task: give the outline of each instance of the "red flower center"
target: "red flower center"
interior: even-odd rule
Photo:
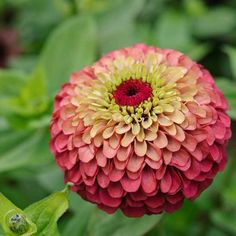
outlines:
[[[125,81],[117,87],[115,91],[114,90],[113,95],[117,104],[123,106],[136,106],[138,105],[145,100],[146,100],[150,97],[152,93],[152,89],[149,84],[140,80],[136,79],[132,79]]]

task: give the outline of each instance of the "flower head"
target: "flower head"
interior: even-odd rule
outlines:
[[[166,49],[161,49],[140,44],[132,47],[114,51],[104,56],[93,65],[73,74],[69,83],[64,85],[55,100],[55,107],[51,123],[51,131],[52,139],[50,145],[58,164],[65,173],[65,182],[74,182],[73,190],[77,192],[85,199],[96,204],[108,213],[112,213],[120,208],[125,215],[135,217],[145,214],[156,214],[164,211],[171,212],[179,208],[182,204],[184,199],[194,199],[205,189],[210,185],[217,172],[224,168],[226,161],[226,144],[231,135],[230,120],[226,113],[227,103],[222,93],[216,86],[209,72],[178,51]]]

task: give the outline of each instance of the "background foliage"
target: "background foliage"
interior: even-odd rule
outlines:
[[[214,76],[218,85],[224,92],[229,102],[233,128],[235,133],[236,127],[236,0],[129,0],[0,0],[0,66],[4,68],[0,69],[0,191],[22,209],[35,202],[55,191],[63,189],[63,175],[54,163],[53,158],[49,151],[48,144],[49,137],[48,126],[52,109],[53,98],[63,82],[67,81],[72,71],[79,70],[84,66],[92,63],[103,54],[111,50],[141,42],[161,47],[173,48],[181,51],[208,68]],[[62,236],[105,236],[121,236],[125,235],[140,236],[204,235],[209,236],[221,236],[236,235],[236,161],[235,157],[236,136],[234,135],[228,149],[229,162],[225,171],[218,175],[211,187],[207,190],[194,203],[186,201],[183,208],[174,214],[167,214],[163,217],[156,216],[144,217],[140,219],[130,219],[123,216],[120,212],[110,216],[96,209],[94,205],[85,202],[74,194],[70,195],[70,210],[59,220],[59,230]]]

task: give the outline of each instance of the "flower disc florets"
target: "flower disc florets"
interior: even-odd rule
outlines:
[[[209,72],[178,51],[157,48],[144,45],[136,45],[131,47],[112,52],[104,56],[95,64],[72,75],[70,82],[64,85],[55,100],[55,107],[51,124],[51,150],[55,154],[57,163],[65,173],[65,181],[74,183],[73,190],[77,192],[85,199],[96,204],[110,214],[119,208],[128,216],[140,216],[144,214],[154,214],[166,211],[170,212],[179,208],[185,198],[194,199],[210,184],[218,171],[223,169],[226,162],[225,147],[231,134],[230,127],[230,120],[226,113],[227,105],[224,97],[215,84]]]

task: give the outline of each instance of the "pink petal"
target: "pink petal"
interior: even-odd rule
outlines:
[[[173,171],[172,169],[171,173],[172,179],[172,183],[171,187],[169,191],[170,194],[175,194],[180,190],[181,186],[181,180],[179,176],[174,169]],[[172,204],[176,202],[171,202]]]
[[[145,163],[150,167],[153,169],[157,170],[162,166],[163,162],[163,160],[161,159],[157,162],[152,160],[152,159],[146,157],[145,159]]]
[[[203,154],[200,148],[197,147],[194,151],[190,153],[193,157],[195,157],[197,161],[202,161],[203,159]]]
[[[155,208],[162,206],[165,202],[165,201],[164,197],[160,196],[151,196],[153,197],[148,197],[145,201],[145,203],[148,207]]]
[[[157,187],[157,182],[155,176],[155,175],[152,169],[148,168],[145,168],[142,173],[142,179],[141,184],[142,188],[145,193],[151,193],[155,191]]]
[[[69,136],[63,135],[65,134],[61,134],[59,135],[55,138],[55,142],[54,142],[56,150],[58,151],[56,152],[63,152],[66,148],[68,141]]]
[[[114,149],[117,149],[119,147],[120,143],[120,136],[116,135],[112,135],[109,139],[109,146]]]
[[[82,140],[82,137],[78,135],[73,137],[73,142],[74,146],[79,148],[86,145]]]
[[[183,200],[184,198],[183,194],[181,193],[176,193],[178,194],[171,195],[167,197],[167,201],[172,204],[175,204]]]
[[[87,163],[93,159],[94,157],[94,152],[92,152],[91,148],[89,146],[85,146],[78,149],[80,150],[78,152],[79,158],[82,162]]]
[[[185,133],[181,127],[177,125],[176,124],[176,128],[177,132],[175,136],[172,136],[180,142],[183,142],[185,139]]]
[[[213,128],[213,132],[214,132],[216,138],[219,139],[223,139],[225,135],[226,131],[226,127],[225,126],[221,121],[217,121],[213,127],[211,128]]]
[[[80,173],[79,168],[78,166],[74,166],[71,170],[67,171],[66,170],[65,179],[65,183],[71,182],[77,184],[81,179],[81,171]]]
[[[193,152],[196,148],[197,144],[197,140],[191,135],[186,133],[186,138],[182,143],[182,144],[188,151]]]
[[[87,163],[85,163],[81,162],[80,165],[81,170],[88,176],[91,177],[95,176],[96,173],[98,169],[98,167],[95,159],[91,161]]]
[[[110,207],[106,205],[102,204],[99,204],[98,207],[99,208],[104,211],[108,213],[108,214],[112,214],[116,212],[115,211],[118,209],[116,208]]]
[[[162,154],[160,149],[153,144],[151,143],[149,143],[148,146],[146,154],[146,156],[148,156],[151,160],[156,161],[158,162],[161,158],[161,156]]]
[[[128,160],[124,161],[120,162],[122,161],[120,161],[116,158],[113,159],[115,167],[115,168],[119,170],[124,170],[126,168]]]
[[[172,137],[168,137],[168,142],[167,149],[172,152],[175,152],[179,150],[181,146],[181,143],[173,138]]]
[[[62,130],[65,135],[69,135],[74,133],[76,129],[76,127],[72,126],[72,120],[69,119],[65,121],[62,123]]]
[[[220,157],[220,152],[218,147],[214,144],[215,145],[210,146],[210,153],[212,157],[212,158],[214,161],[218,161]]]
[[[116,169],[114,168],[112,168],[109,173],[109,177],[112,182],[116,182],[121,180],[121,179],[124,175],[125,171]]]
[[[97,150],[96,154],[96,158],[98,166],[103,167],[105,167],[107,163],[107,159],[103,154],[102,150],[100,149],[98,150]]]
[[[117,152],[117,159],[120,161],[126,161],[131,152],[131,146],[130,144],[127,148],[123,147],[120,147]]]
[[[163,152],[163,159],[165,164],[168,165],[169,165],[172,159],[172,152],[171,152],[166,149],[164,149]]]
[[[103,153],[106,157],[110,159],[114,157],[115,157],[116,153],[117,153],[117,149],[114,149],[110,147],[109,142],[104,140],[103,143]]]
[[[201,164],[201,171],[206,173],[210,171],[213,165],[213,162],[207,159],[206,159],[202,161]]]
[[[176,126],[177,125],[173,124],[172,125],[167,127],[163,127],[163,128],[169,135],[174,136],[178,133],[177,132]]]
[[[120,183],[118,182],[115,183],[111,182],[108,187],[107,189],[109,194],[112,198],[121,198],[123,196],[124,192],[122,187]]]
[[[161,180],[165,174],[166,172],[166,166],[164,165],[162,165],[161,168],[156,171],[156,176],[157,180]]]
[[[190,134],[198,141],[196,142],[201,142],[205,140],[206,140],[206,139],[208,135],[208,131],[207,133],[206,129],[195,129],[197,130],[190,131],[189,134]]]
[[[122,185],[122,186],[126,192],[135,192],[139,189],[141,182],[141,175],[138,179],[134,180],[128,178],[126,174],[120,181]]]
[[[78,153],[77,149],[73,149],[75,150],[69,152],[69,160],[72,165],[75,165],[76,161],[77,161]]]
[[[157,147],[162,148],[166,147],[168,143],[168,141],[165,134],[161,131],[158,131],[158,135],[156,139],[155,141],[154,139],[154,143]]]
[[[192,182],[185,188],[184,187],[184,192],[183,192],[186,198],[190,198],[189,199],[195,196],[198,192],[198,187],[196,183]]]
[[[115,208],[119,207],[120,203],[121,205],[121,199],[119,198],[113,198],[106,192],[108,191],[104,189],[100,189],[99,192],[99,196],[102,204],[103,202],[103,204],[108,206],[111,207],[117,207]]]
[[[228,128],[230,127],[230,123],[231,123],[230,117],[226,114],[222,112],[218,112],[219,117],[221,122]]]
[[[200,173],[201,172],[200,163],[193,159],[192,159],[190,168],[186,171],[185,170],[184,174],[187,178],[191,180],[197,177]]]
[[[110,182],[110,181],[109,177],[105,175],[103,171],[100,170],[97,176],[97,181],[100,186],[100,187],[105,188],[107,188]]]
[[[126,206],[128,207],[122,208],[121,209],[126,216],[131,217],[140,217],[144,215],[146,211],[144,207],[138,207],[132,208],[134,207],[130,207]]]
[[[130,171],[132,172],[136,172],[141,168],[144,161],[144,157],[139,157],[135,155],[134,155],[130,157],[126,168]]]
[[[183,150],[179,150],[178,152],[173,153],[171,163],[172,165],[180,167],[186,166],[186,165],[189,161],[190,160],[190,156],[188,152],[187,154],[187,152]]]
[[[160,188],[163,194],[164,193],[168,193],[171,187],[172,183],[172,178],[169,171],[167,171],[164,176],[161,180],[160,184]]]
[[[146,141],[140,142],[135,140],[134,145],[134,150],[136,154],[136,155],[141,157],[145,155],[147,150],[147,145]]]

